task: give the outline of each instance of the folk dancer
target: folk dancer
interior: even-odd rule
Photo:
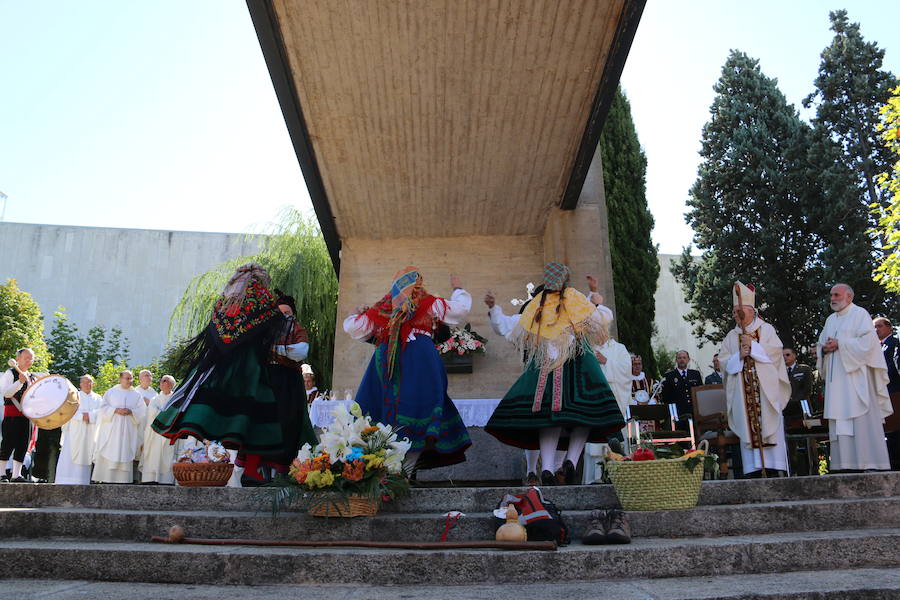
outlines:
[[[132,387],[134,376],[130,370],[120,372],[119,384],[111,388],[104,394],[99,412],[100,415],[94,457],[93,481],[108,483],[132,483],[134,475],[134,462],[137,458],[142,441],[142,431],[141,426],[145,421],[147,407],[140,393]]]
[[[849,285],[841,283],[831,288],[830,305],[833,313],[827,318],[816,347],[817,367],[825,385],[824,415],[829,425],[830,458],[831,471],[890,470],[890,465],[883,424],[885,419],[893,413],[888,391],[889,378],[885,358],[868,311],[853,303],[854,292]]]
[[[462,288],[459,277],[451,275],[450,284],[453,291],[449,299],[433,296],[426,291],[420,271],[414,267],[405,267],[394,276],[389,292],[372,307],[360,306],[343,323],[344,330],[354,339],[373,342],[376,346],[375,352],[363,377],[356,395],[356,403],[376,421],[402,428],[402,434],[413,442],[406,459],[407,469],[425,469],[455,464],[465,460],[465,452],[471,445],[469,434],[455,406],[447,394],[447,373],[434,344],[433,335],[441,324],[458,325],[471,309],[471,295]]]
[[[569,286],[570,272],[565,265],[553,262],[544,266],[543,289],[521,314],[510,337],[526,357],[526,369],[500,402],[484,429],[503,443],[527,449],[540,449],[542,467],[541,480],[544,485],[575,484],[575,471],[586,442],[603,443],[612,434],[621,430],[625,422],[614,395],[593,352],[593,347],[606,341],[612,312],[602,304],[602,295],[592,292],[593,301]],[[555,463],[557,449],[567,450],[566,458],[560,466]]]
[[[268,370],[273,347],[283,334],[285,319],[270,289],[271,283],[267,270],[255,263],[249,263],[237,269],[226,285],[214,308],[210,324],[186,346],[186,354],[191,358],[187,377],[152,424],[154,430],[170,439],[170,443],[189,436],[201,440],[218,440],[226,449],[237,451],[246,457],[245,472],[253,479],[260,479],[259,468],[261,460],[276,460],[284,455],[284,442],[278,402]],[[303,441],[315,442],[314,438]]]
[[[79,381],[79,405],[74,415],[62,428],[61,450],[54,483],[66,485],[88,485],[91,481],[91,473],[97,427],[102,400],[101,396],[93,391],[94,379],[90,374],[84,374]]]
[[[741,455],[744,474],[758,473],[765,469],[767,475],[777,475],[778,471],[788,472],[788,465],[782,412],[790,399],[791,390],[782,355],[783,345],[774,328],[759,317],[755,307],[755,288],[737,282],[732,292],[734,320],[737,326],[727,334],[719,353],[720,359],[725,365],[724,378],[729,426],[741,440]]]

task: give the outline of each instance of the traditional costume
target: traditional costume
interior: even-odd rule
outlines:
[[[116,385],[104,394],[99,412],[99,422],[94,457],[93,481],[112,483],[132,483],[134,479],[133,462],[137,459],[142,440],[141,424],[145,422],[147,408],[141,395],[135,388],[124,389],[121,385]],[[127,415],[117,414],[116,409],[127,409],[132,412]]]
[[[307,358],[309,350],[308,334],[296,319],[296,306],[294,298],[280,293],[275,305],[286,305],[291,307],[293,315],[284,317],[280,325],[280,332],[273,349],[270,362],[268,366],[269,380],[278,401],[278,414],[281,425],[284,451],[281,455],[263,461],[263,465],[274,468],[277,472],[286,474],[293,460],[304,443],[316,444],[317,438],[310,420],[305,387],[302,376],[303,360]],[[251,471],[246,474],[251,477],[256,473]],[[244,456],[239,456],[241,463]]]
[[[631,401],[632,375],[631,362],[631,355],[625,346],[610,337],[605,344],[594,346],[595,356],[601,353],[606,360],[605,364],[598,361],[616,400],[622,415],[628,414],[628,406]],[[587,443],[585,450],[586,457],[583,467],[583,483],[590,484],[600,479],[601,473],[598,464],[605,454],[607,445],[603,444]]]
[[[791,390],[783,360],[783,345],[773,327],[757,316],[749,325],[732,329],[726,336],[719,354],[721,363],[724,367],[724,384],[726,395],[729,427],[740,438],[744,474],[760,471],[763,467],[759,449],[762,445],[766,469],[789,471],[782,414],[790,398]],[[753,288],[737,282],[733,291],[733,306],[755,306],[755,292]],[[745,333],[752,337],[750,355],[745,359],[740,356],[740,336]],[[759,415],[759,435],[755,434],[756,426],[753,411]],[[748,405],[752,413],[748,417]],[[737,292],[740,288],[740,299]]]
[[[654,386],[656,382],[651,378],[646,377],[645,373],[642,371],[637,375],[631,375],[631,404],[642,405],[647,405],[658,404],[657,400],[654,396]]]
[[[89,485],[91,480],[91,470],[100,409],[102,402],[101,396],[94,392],[86,393],[79,389],[79,405],[74,415],[67,423],[62,426],[62,444],[54,482],[58,484],[73,485]],[[84,420],[86,415],[88,420]]]
[[[0,431],[2,431],[2,440],[0,440],[0,464],[5,464],[12,458],[12,466],[11,481],[25,481],[22,477],[22,470],[26,455],[32,440],[32,424],[21,411],[21,403],[25,392],[28,388],[41,375],[26,372],[26,379],[24,383],[19,381],[19,373],[13,369],[9,369],[0,374],[0,392],[3,396],[4,410]]]
[[[355,400],[373,420],[402,428],[401,435],[409,438],[412,444],[407,460],[422,469],[451,465],[465,460],[465,451],[472,444],[468,432],[455,406],[447,394],[447,377],[445,368],[435,347],[434,333],[440,324],[458,325],[471,308],[471,296],[463,289],[454,289],[449,300],[433,296],[425,290],[419,270],[408,266],[396,274],[389,293],[365,313],[350,315],[344,322],[344,329],[352,338],[376,343],[376,350],[363,377]]]
[[[540,448],[544,474],[554,471],[556,449],[567,449],[567,459],[562,466],[566,481],[570,481],[586,441],[604,443],[609,434],[619,431],[625,423],[614,396],[592,350],[594,345],[606,343],[607,328],[613,314],[607,307],[593,305],[581,292],[567,286],[570,272],[566,266],[549,262],[544,269],[544,290],[530,302],[518,319],[509,337],[524,354],[527,367],[497,407],[484,430],[504,443],[527,449]]]
[[[201,440],[216,440],[229,450],[240,451],[245,460],[246,473],[256,475],[261,459],[280,460],[285,451],[278,401],[268,369],[274,345],[282,331],[285,321],[270,290],[269,274],[259,264],[251,263],[239,268],[226,285],[222,295],[215,304],[211,323],[187,345],[186,354],[190,363],[187,379],[174,392],[168,404],[151,425],[156,432],[170,439],[170,443],[188,436]],[[315,442],[314,438],[303,441]]]
[[[825,398],[824,417],[828,419],[831,454],[831,470],[889,470],[890,465],[883,425],[884,419],[893,413],[888,391],[887,365],[869,313],[863,308],[852,303],[829,316],[821,333],[817,350],[817,368],[825,383]],[[826,355],[821,348],[829,338],[837,339],[838,349]]]
[[[159,392],[148,405],[145,421],[148,425],[143,429],[143,448],[140,461],[141,483],[174,484],[175,480],[173,474],[172,465],[175,460],[176,446],[171,444],[167,438],[154,431],[151,425],[170,400],[172,395]]]

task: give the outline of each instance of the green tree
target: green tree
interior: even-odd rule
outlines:
[[[627,98],[619,87],[616,92],[599,143],[603,168],[604,184],[607,207],[610,249],[616,304],[616,322],[619,340],[631,351],[643,356],[647,373],[656,372],[656,361],[651,344],[655,314],[655,294],[659,272],[657,249],[650,238],[654,223],[646,201],[646,157],[640,145]]]
[[[320,230],[315,220],[292,208],[286,208],[279,216],[278,220],[265,231],[266,235],[255,236],[261,246],[258,254],[233,259],[206,273],[196,276],[190,283],[171,317],[169,333],[172,340],[192,337],[201,331],[209,322],[214,304],[225,284],[238,266],[252,260],[260,263],[267,269],[272,279],[273,286],[295,297],[299,321],[309,332],[310,352],[307,360],[316,371],[320,387],[324,389],[330,386],[332,370],[338,283]]]
[[[70,320],[63,307],[59,306],[54,315],[55,319],[47,341],[48,348],[53,358],[51,366],[54,373],[62,375],[73,381],[85,372],[78,351],[81,342],[77,328]]]
[[[888,205],[883,209],[875,206],[873,210],[878,219],[878,224],[874,232],[883,242],[884,255],[875,272],[874,277],[887,291],[895,294],[900,292],[900,85],[893,90],[893,95],[880,110],[883,121],[877,126],[885,146],[894,154],[896,161],[893,165],[891,171],[880,174],[878,182]]]
[[[664,374],[674,369],[676,365],[674,359],[674,352],[663,345],[659,345],[654,350],[654,354],[657,367],[656,371],[650,371],[645,368],[645,372],[650,377],[660,380]]]
[[[810,148],[810,180],[816,180],[821,188],[822,202],[809,208],[810,221],[818,223],[823,251],[820,255],[823,287],[841,280],[850,283],[856,291],[856,301],[875,313],[893,312],[897,304],[873,281],[872,272],[884,253],[885,239],[877,238],[874,244],[868,236],[877,222],[878,215],[871,212],[870,208],[885,209],[889,196],[877,184],[878,175],[890,170],[893,160],[891,153],[878,137],[879,109],[890,98],[890,91],[898,82],[895,76],[882,68],[884,53],[875,43],[864,41],[858,23],[849,22],[846,10],[830,12],[831,29],[835,34],[830,45],[823,50],[814,91],[803,102],[806,107],[815,106],[814,131]]]
[[[822,271],[815,261],[819,240],[808,220],[806,208],[819,200],[820,190],[807,181],[809,129],[778,88],[777,81],[762,74],[757,61],[738,51],[731,52],[714,87],[716,95],[710,110],[712,116],[703,129],[699,177],[691,189],[686,219],[694,231],[694,243],[706,253],[699,261],[690,256],[690,246],[672,268],[692,309],[686,317],[700,341],[720,341],[733,326],[731,315],[731,289],[735,279],[757,286],[761,315],[774,325],[785,344],[804,347],[813,341],[824,294],[818,287]]]
[[[45,343],[43,331],[44,327],[43,318],[40,307],[29,293],[19,288],[16,280],[11,278],[0,286],[0,354],[3,358],[3,365],[0,369],[6,369],[6,361],[14,357],[17,350],[24,347],[29,347],[35,351],[35,360],[32,370],[38,372],[47,371],[51,358]]]
[[[860,32],[859,24],[849,22],[846,9],[830,12],[831,29],[836,33],[830,45],[822,51],[818,75],[815,80],[816,90],[803,100],[805,107],[816,106],[816,130],[839,144],[842,150],[840,160],[854,176],[862,188],[867,204],[886,204],[876,182],[878,175],[889,170],[893,161],[891,153],[878,137],[879,109],[886,103],[898,81],[894,75],[882,69],[884,52],[875,42],[866,42]]]

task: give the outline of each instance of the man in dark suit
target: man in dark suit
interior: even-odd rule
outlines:
[[[665,374],[662,385],[662,401],[667,404],[676,404],[679,417],[678,428],[683,429],[687,427],[686,419],[693,416],[691,393],[691,388],[703,385],[701,374],[698,370],[688,369],[688,365],[690,358],[687,351],[682,350],[677,352],[675,358],[677,368]]]
[[[895,413],[885,421],[885,428],[888,449],[892,470],[900,470],[900,419],[897,414],[900,407],[900,344],[898,338],[894,335],[893,326],[890,320],[884,317],[876,317],[872,322],[881,343],[887,367],[889,379],[888,390]]]
[[[723,384],[723,380],[719,358],[719,353],[714,353],[712,361],[714,371],[704,379],[704,385],[708,385]]]
[[[792,348],[784,347],[783,355],[791,387],[791,397],[783,412],[783,416],[788,420],[802,419],[803,415],[801,404],[802,400],[810,401],[814,380],[813,370],[808,366],[797,362],[797,354]],[[809,407],[813,411],[811,403]]]

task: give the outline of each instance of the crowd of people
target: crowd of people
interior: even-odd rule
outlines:
[[[587,294],[573,288],[568,267],[552,262],[545,265],[542,282],[516,314],[505,315],[490,291],[484,297],[493,332],[515,346],[522,359],[522,372],[499,403],[484,430],[501,442],[525,450],[527,484],[557,485],[595,482],[600,477],[596,466],[610,439],[624,439],[633,405],[668,404],[672,428],[691,428],[693,387],[722,386],[726,398],[728,427],[740,441],[733,457],[744,475],[790,473],[784,421],[812,416],[815,382],[822,384],[821,418],[826,422],[832,471],[885,470],[897,461],[896,432],[885,438],[884,421],[893,413],[889,393],[900,392],[898,345],[891,323],[882,316],[874,320],[853,301],[853,289],[842,283],[831,288],[831,314],[815,347],[816,371],[799,363],[796,351],[783,345],[773,327],[758,317],[755,288],[737,282],[732,295],[735,327],[727,335],[706,378],[689,366],[690,356],[683,350],[675,354],[676,367],[656,382],[644,373],[642,359],[609,335],[614,313],[604,305],[596,278],[587,277]],[[150,371],[141,371],[135,387],[131,371],[122,371],[118,384],[101,397],[92,391],[93,379],[87,374],[80,379],[76,415],[59,430],[35,430],[21,412],[22,395],[40,374],[29,371],[35,355],[27,347],[16,354],[17,367],[0,374],[4,408],[0,462],[9,464],[8,481],[23,482],[26,456],[34,449],[31,477],[63,484],[114,483],[174,484],[172,464],[181,452],[214,440],[229,450],[237,467],[231,485],[257,485],[287,470],[303,445],[318,443],[306,406],[319,394],[307,357],[310,346],[292,298],[273,288],[266,270],[253,262],[236,270],[216,303],[210,324],[184,348],[189,369],[180,386],[170,374],[162,377],[156,392]],[[361,305],[343,321],[343,329],[352,337],[375,347],[355,397],[362,410],[376,420],[399,428],[412,444],[405,463],[410,472],[462,462],[472,441],[449,394],[446,371],[436,348],[472,309],[472,296],[453,275],[449,299],[430,294],[418,269],[409,266],[396,274],[387,293],[372,305]],[[60,452],[54,473],[50,467],[54,452]]]

